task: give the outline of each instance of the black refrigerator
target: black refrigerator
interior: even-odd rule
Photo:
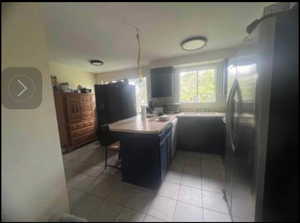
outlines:
[[[298,87],[298,46],[298,6],[288,10],[265,16],[248,27],[249,39],[240,49],[239,53],[228,61],[227,72],[227,80],[228,92],[226,118],[226,142],[225,165],[226,174],[225,191],[225,197],[228,204],[231,216],[233,221],[292,221],[299,220],[298,209],[298,173],[298,111],[299,92]]]
[[[97,115],[97,119],[98,125],[107,124],[117,121],[135,116],[137,114],[136,109],[136,101],[135,86],[131,85],[126,82],[118,82],[114,83],[100,85],[95,85],[96,107]]]

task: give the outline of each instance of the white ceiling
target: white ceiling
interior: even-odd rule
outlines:
[[[84,71],[95,72],[104,72],[136,67],[137,46],[135,29],[130,24],[139,27],[142,47],[142,64],[148,64],[156,60],[192,54],[181,49],[180,42],[185,38],[196,35],[205,35],[208,39],[208,45],[199,52],[232,47],[239,44],[246,35],[245,28],[251,22],[262,15],[263,6],[272,4],[259,2],[253,3],[227,3],[223,2],[205,3],[140,3],[136,2],[128,3],[98,3],[48,3],[41,5],[46,19],[47,35],[49,43],[51,60],[76,67]],[[104,61],[104,66],[94,67],[88,63],[88,59],[100,59]]]

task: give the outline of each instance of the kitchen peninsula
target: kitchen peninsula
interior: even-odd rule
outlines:
[[[171,163],[176,150],[177,132],[177,123],[178,119],[185,118],[189,119],[193,117],[197,119],[201,118],[208,119],[215,118],[220,120],[224,117],[224,113],[209,113],[181,113],[168,115],[168,120],[164,121],[160,121],[158,117],[150,117],[143,120],[140,115],[135,116],[109,124],[110,131],[114,133],[119,138],[121,147],[122,179],[123,181],[150,188],[155,188],[160,185],[164,178]]]
[[[175,149],[174,136],[177,120],[176,115],[170,115],[168,121],[159,121],[157,117],[147,118],[144,121],[139,115],[127,119],[115,122],[109,125],[110,131],[115,133],[120,140],[121,149],[122,177],[123,181],[150,188],[155,188],[160,185],[166,174],[168,166],[169,166]]]

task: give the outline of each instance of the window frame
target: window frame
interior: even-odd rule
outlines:
[[[224,93],[224,78],[225,80],[224,73],[224,61],[221,62],[208,64],[190,66],[188,67],[180,67],[176,68],[175,75],[175,80],[176,86],[175,97],[177,102],[183,107],[188,107],[193,108],[201,106],[201,108],[208,108],[223,107],[225,106]],[[214,69],[215,71],[216,95],[216,101],[214,102],[205,102],[207,103],[199,102],[181,102],[180,99],[180,73],[182,72],[206,70],[208,69]]]

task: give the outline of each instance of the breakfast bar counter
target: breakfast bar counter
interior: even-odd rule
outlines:
[[[180,113],[167,115],[168,119],[167,121],[160,121],[158,117],[154,116],[155,117],[150,117],[143,120],[140,115],[134,116],[130,118],[118,121],[113,123],[109,125],[110,131],[115,132],[137,133],[146,134],[157,134],[164,130],[167,126],[171,124],[177,117],[220,117],[224,117],[224,113],[218,112],[182,112]]]
[[[137,133],[146,134],[158,134],[164,130],[168,125],[170,125],[177,115],[168,115],[168,120],[164,121],[160,121],[158,117],[154,117],[146,118],[144,121],[140,115],[138,115],[133,117],[115,122],[109,125],[110,131],[115,132]]]
[[[183,118],[192,119],[196,117],[207,119],[210,119],[216,117],[220,118],[224,116],[224,113],[206,112],[181,112],[183,113],[171,114],[160,117],[155,116],[142,119],[141,115],[134,116],[130,118],[114,122],[109,125],[109,129],[119,139],[121,148],[120,152],[122,168],[122,180],[126,182],[150,188],[155,188],[160,185],[164,178],[175,154],[177,141],[177,121]]]

